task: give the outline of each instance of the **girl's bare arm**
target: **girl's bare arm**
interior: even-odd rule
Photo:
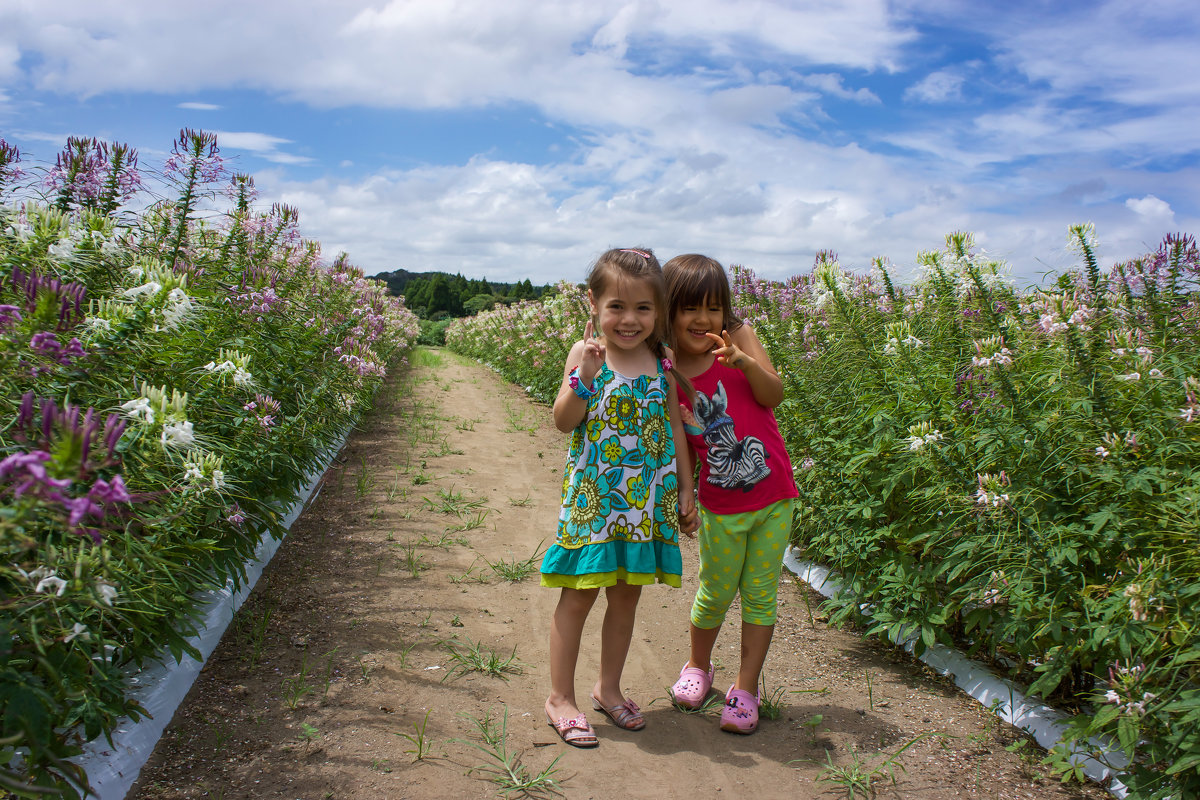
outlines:
[[[570,372],[581,363],[585,345],[584,341],[580,340],[573,345],[564,366],[563,376],[558,393],[553,405],[553,417],[556,428],[565,433],[573,431],[586,418],[587,402],[577,395],[569,383]],[[594,375],[591,381],[583,382],[589,387],[594,388]]]
[[[784,395],[782,382],[757,336],[749,325],[742,325],[731,334],[725,330],[720,337],[710,332],[707,336],[719,345],[713,352],[724,364],[738,368],[745,374],[757,402],[767,408],[775,408],[782,402]]]

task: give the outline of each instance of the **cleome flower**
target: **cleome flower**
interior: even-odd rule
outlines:
[[[915,451],[921,450],[925,446],[944,439],[944,435],[939,430],[932,427],[932,422],[926,421],[908,428],[909,435],[906,440],[908,442],[910,450]]]
[[[1156,694],[1144,691],[1141,685],[1145,668],[1140,664],[1125,666],[1118,663],[1109,667],[1109,687],[1103,695],[1104,702],[1116,706],[1122,715],[1139,717],[1144,716],[1147,711],[1147,706],[1157,698]]]
[[[192,449],[187,455],[184,465],[185,469],[184,480],[189,484],[188,488],[202,492],[210,490],[221,491],[226,487],[226,479],[223,470],[223,457],[200,449]]]
[[[119,408],[130,418],[142,423],[149,424],[153,423],[155,418],[155,413],[148,398],[144,397],[138,397],[124,403]]]
[[[909,348],[918,349],[924,346],[924,342],[912,334],[908,321],[904,320],[898,322],[888,323],[886,330],[887,339],[883,352],[888,355],[896,354],[903,348]]]
[[[117,588],[102,579],[97,579],[94,584],[94,588],[99,599],[102,604],[111,607],[118,594]]]
[[[58,597],[63,596],[67,587],[67,581],[54,575],[51,575],[40,580],[35,587],[35,592],[40,593],[52,592]]]
[[[218,358],[205,364],[203,369],[219,378],[229,377],[236,387],[247,388],[254,386],[254,376],[248,370],[250,356],[241,354],[238,350],[221,348],[218,352]]]
[[[187,448],[195,443],[194,425],[188,420],[176,420],[164,424],[160,437],[160,443],[165,447]]]
[[[976,505],[985,508],[997,508],[1011,504],[1009,494],[1003,490],[1012,484],[1005,471],[1001,470],[997,476],[990,473],[977,473],[977,489],[974,496]]]

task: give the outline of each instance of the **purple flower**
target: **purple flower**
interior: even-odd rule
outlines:
[[[20,159],[20,152],[18,148],[7,143],[4,139],[0,137],[0,187],[8,182],[21,179],[24,175],[23,171],[16,166]]]
[[[81,497],[70,499],[64,499],[62,503],[69,513],[68,523],[72,526],[78,525],[82,520],[84,516],[89,514],[102,516],[104,512],[102,507],[97,504],[88,496],[81,496]]]
[[[78,338],[72,337],[62,354],[59,357],[59,363],[65,365],[70,365],[73,361],[86,356],[86,352]]]
[[[62,345],[52,333],[45,331],[41,331],[33,335],[30,342],[30,348],[36,353],[47,356],[51,358],[57,358],[62,350]]]
[[[114,476],[111,482],[99,478],[88,492],[88,497],[100,503],[130,502],[132,498],[124,484],[122,476],[118,474]]]
[[[35,486],[40,485],[49,488],[49,495],[55,497],[59,496],[57,490],[68,487],[72,482],[68,479],[56,479],[48,476],[45,466],[52,459],[50,454],[41,450],[30,453],[15,453],[0,461],[0,481],[11,478],[11,482],[23,481],[13,489],[14,496],[19,496]]]
[[[15,326],[15,323],[20,322],[23,318],[20,310],[17,306],[7,305],[0,305],[0,331],[7,330]]]

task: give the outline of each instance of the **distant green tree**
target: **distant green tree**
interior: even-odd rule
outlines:
[[[463,309],[465,314],[473,316],[481,311],[490,309],[498,302],[502,302],[502,299],[491,293],[480,293],[469,298],[463,305]]]
[[[431,319],[438,311],[452,312],[454,307],[451,285],[444,274],[438,273],[433,278],[429,285],[427,311]]]

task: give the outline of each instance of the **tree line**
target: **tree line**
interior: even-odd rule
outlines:
[[[474,315],[480,311],[492,308],[496,303],[509,304],[522,300],[539,298],[554,289],[551,284],[536,286],[528,279],[514,283],[495,282],[484,279],[467,279],[461,273],[453,274],[438,271],[417,273],[400,269],[390,272],[381,272],[371,278],[386,283],[390,293],[404,298],[405,305],[421,319],[437,320]]]

